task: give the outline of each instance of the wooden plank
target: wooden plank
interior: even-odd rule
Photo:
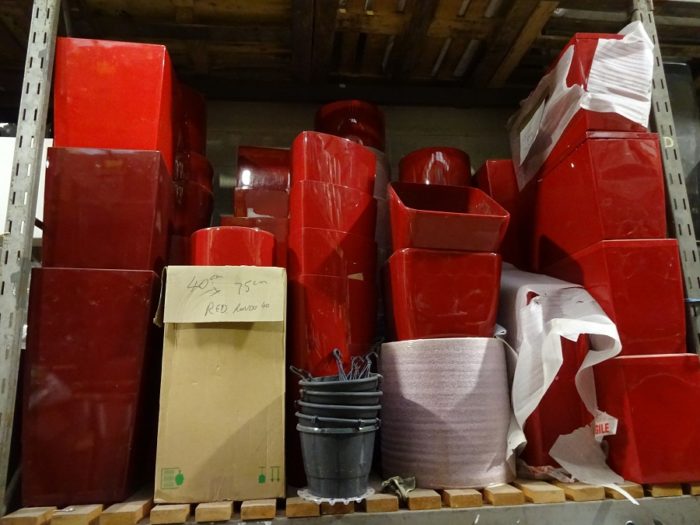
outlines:
[[[566,499],[565,492],[560,488],[544,481],[530,480],[516,480],[513,484],[522,491],[527,501],[534,503],[553,503],[564,502]]]
[[[339,10],[337,17],[337,30],[339,31],[388,35],[397,35],[404,32],[408,19],[403,13],[395,12],[385,12],[379,13],[375,11],[368,12],[364,11],[359,12],[347,10]]]
[[[325,80],[331,69],[331,62],[333,54],[336,26],[336,20],[338,12],[338,0],[326,0],[314,2],[314,17],[313,36],[311,77],[320,80]]]
[[[522,491],[515,487],[505,484],[489,486],[484,489],[484,496],[487,502],[495,506],[518,505],[525,503],[525,497]]]
[[[386,512],[394,512],[399,510],[399,501],[397,496],[392,494],[374,494],[363,501],[361,505],[364,511],[369,513]]]
[[[128,500],[122,503],[118,503],[110,506],[100,515],[99,522],[100,525],[134,525],[147,516],[153,506],[153,501],[152,497],[140,494],[135,497]]]
[[[178,524],[187,522],[190,512],[190,504],[166,504],[164,505],[157,505],[150,511],[150,524],[155,525]]]
[[[242,521],[257,520],[265,520],[274,519],[276,512],[276,499],[263,499],[261,500],[250,500],[242,502],[240,512]]]
[[[467,18],[456,18],[447,20],[443,19],[435,19],[431,24],[427,32],[427,36],[437,38],[457,38],[459,37],[477,39],[484,39],[490,36],[503,23],[503,19]]]
[[[441,497],[436,491],[428,489],[415,489],[408,493],[407,504],[409,510],[428,510],[441,508]]]
[[[618,484],[621,488],[627,492],[633,497],[637,499],[644,497],[644,491],[642,486],[638,484],[631,482],[625,482]],[[621,500],[626,498],[617,491],[609,487],[605,487],[605,493],[608,498]]]
[[[474,489],[446,489],[442,491],[442,502],[444,506],[452,508],[463,508],[478,507],[483,505],[483,498],[481,493]]]
[[[695,482],[697,483],[692,483],[688,484],[688,493],[691,495],[695,496],[700,495],[700,483]]]
[[[474,71],[471,79],[474,84],[483,86],[487,84],[510,49],[530,16],[538,5],[538,0],[519,0],[513,3],[503,23],[486,44],[486,52]]]
[[[579,502],[584,501],[593,501],[605,499],[605,492],[603,486],[594,485],[578,482],[570,483],[554,482],[556,486],[562,489],[566,495],[566,499]]]
[[[26,507],[0,518],[0,525],[44,525],[48,523],[56,510],[56,507]]]
[[[404,15],[409,19],[405,31],[396,39],[392,53],[390,70],[394,78],[408,78],[415,63],[423,42],[434,16],[439,0],[406,0]]]
[[[227,521],[231,520],[233,513],[233,502],[229,501],[223,501],[219,502],[211,502],[198,504],[195,509],[195,522],[214,522]]]
[[[52,525],[96,525],[103,510],[103,505],[99,504],[91,505],[78,505],[68,507],[55,511],[51,519]]]
[[[293,71],[296,78],[302,81],[309,81],[311,73],[311,61],[312,53],[314,24],[313,20],[314,16],[314,0],[292,0],[292,57]]]
[[[349,504],[337,503],[331,505],[328,503],[322,503],[320,507],[321,513],[323,515],[339,515],[350,514],[355,512],[355,503],[353,502],[347,503]]]
[[[515,40],[501,63],[497,68],[489,83],[489,87],[502,87],[508,79],[513,70],[517,67],[523,57],[528,51],[547,23],[558,5],[558,1],[542,1],[537,6],[523,29]]]
[[[286,498],[285,516],[289,518],[298,517],[315,517],[320,516],[320,508],[319,504],[313,502],[299,497]]]
[[[645,487],[648,494],[655,498],[660,497],[669,497],[682,496],[683,492],[682,485],[678,483],[668,483],[666,484],[652,484]]]
[[[358,62],[358,47],[360,40],[364,41],[366,39],[366,35],[361,36],[359,33],[349,32],[339,32],[338,35],[340,39],[340,55],[338,67],[338,71],[350,73],[356,72]]]

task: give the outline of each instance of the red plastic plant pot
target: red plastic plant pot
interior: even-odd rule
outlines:
[[[316,228],[332,230],[359,235],[369,239],[374,239],[376,222],[377,206],[375,200],[371,195],[352,188],[312,181],[302,181],[293,185],[290,195],[290,232],[303,228]]]
[[[290,363],[309,371],[314,375],[332,375],[337,373],[336,363],[331,354],[333,348],[339,348],[345,356],[352,349],[367,349],[373,340],[376,315],[376,288],[374,283],[342,277],[315,275],[301,275],[289,282],[290,305],[289,314],[291,321],[289,325],[291,346],[290,355]]]
[[[627,480],[639,483],[673,483],[697,481],[700,477],[700,456],[697,452],[697,444],[700,440],[700,362],[695,354],[676,354],[670,355],[625,356],[613,359],[595,367],[596,390],[599,408],[618,419],[617,434],[605,437],[608,447],[608,464],[619,474]]]
[[[190,261],[191,265],[212,266],[272,266],[274,262],[275,248],[275,240],[274,235],[261,229],[236,226],[222,226],[198,230],[191,237],[191,254]]]
[[[168,246],[168,227],[173,211],[173,195],[172,182],[159,152],[68,148],[49,148],[44,204],[43,263],[47,267],[104,268],[160,271],[166,262]]]
[[[179,152],[175,160],[175,170],[173,176],[176,181],[189,180],[197,183],[212,192],[213,173],[213,168],[207,158],[200,154],[193,151]]]
[[[54,91],[54,147],[102,148],[141,150],[157,150],[161,152],[168,170],[172,174],[174,161],[173,90],[173,74],[170,59],[165,46],[158,45],[69,38],[58,38],[56,49]]]
[[[248,146],[239,146],[238,151],[236,189],[260,189],[288,191],[290,184],[290,149],[284,149]]]
[[[235,188],[233,193],[234,197],[234,215],[240,217],[266,217],[287,218],[289,215],[290,198],[288,190],[278,190],[247,188]]]
[[[206,151],[207,121],[207,117],[206,100],[203,95],[185,84],[179,84],[179,99],[181,115],[181,121],[179,124],[181,128],[181,141],[180,145],[182,150],[195,152],[201,155],[205,155]]]
[[[354,188],[372,196],[374,188],[376,169],[376,159],[374,154],[368,149],[352,141],[326,134],[306,131],[298,135],[293,142],[291,150],[291,174],[292,186],[302,181],[314,181]]]
[[[175,234],[189,236],[197,230],[209,226],[213,207],[213,197],[212,192],[194,181],[185,180],[174,182],[175,192],[175,209],[173,225],[173,230]]]
[[[27,346],[25,357],[22,423],[22,504],[28,506],[87,504],[96,501],[107,503],[124,501],[153,474],[160,377],[160,358],[161,338],[152,321],[160,287],[157,275],[150,271],[50,268],[43,268],[32,271]]]
[[[634,139],[620,133],[614,138],[593,132],[568,155],[540,179],[538,189],[532,254],[534,270],[551,265],[558,260],[603,240],[640,239],[663,239],[666,235],[665,193],[658,138],[656,134],[635,134]]]
[[[376,271],[377,247],[374,241],[365,237],[337,231],[314,228],[302,228],[290,231],[289,244],[289,275],[293,276],[302,274],[321,275],[328,275],[340,277],[351,277],[373,283]]]
[[[486,194],[476,188],[408,183],[391,183],[389,187],[389,206],[393,249],[397,251],[403,248],[417,248],[487,252],[497,252],[505,234],[509,219],[509,213]]]
[[[168,265],[190,265],[190,236],[172,235],[170,238],[170,244],[168,258]]]
[[[603,241],[561,260],[545,269],[545,273],[563,280],[583,285],[615,323],[621,338],[623,355],[680,353],[685,351],[685,310],[682,275],[680,265],[677,240],[631,240]]]
[[[375,148],[381,151],[385,151],[385,133],[384,114],[376,105],[360,100],[343,100],[324,105],[317,111],[315,119],[315,130],[348,139],[369,147]]]
[[[501,257],[494,253],[477,253],[414,249],[403,249],[395,252],[389,259],[387,266],[387,301],[396,339],[403,340],[449,337],[493,337],[496,319],[500,286]]]
[[[581,427],[590,423],[592,416],[586,408],[576,388],[575,377],[589,349],[589,340],[587,336],[580,336],[576,342],[561,338],[563,361],[562,365],[537,407],[527,419],[523,429],[528,442],[519,457],[530,466],[560,466],[549,454],[549,451],[560,435],[566,435]]]
[[[275,266],[283,267],[287,267],[288,255],[288,242],[289,220],[285,218],[253,217],[236,217],[229,215],[221,215],[221,226],[239,226],[253,228],[257,228],[272,233],[275,238]]]
[[[470,186],[471,168],[469,155],[460,149],[448,147],[429,147],[416,150],[403,157],[399,163],[399,181],[405,182],[459,186]]]

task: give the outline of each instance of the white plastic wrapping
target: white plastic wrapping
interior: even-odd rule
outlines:
[[[631,22],[620,32],[622,39],[602,39],[598,41],[586,87],[579,85],[566,86],[566,79],[572,62],[574,51],[573,46],[568,48],[552,71],[543,77],[533,91],[521,104],[521,108],[509,121],[511,149],[520,190],[533,178],[556,144],[576,112],[583,109],[599,112],[614,112],[647,127],[650,110],[653,67],[653,44],[640,21]]]

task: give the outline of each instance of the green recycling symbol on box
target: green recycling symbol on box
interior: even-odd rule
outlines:
[[[258,483],[263,484],[267,482],[271,483],[274,482],[281,482],[281,470],[280,466],[273,466],[269,467],[269,479],[266,473],[268,468],[264,466],[259,466],[260,471],[258,477]]]
[[[175,489],[181,487],[184,483],[185,477],[180,468],[162,468],[161,471],[161,489]]]

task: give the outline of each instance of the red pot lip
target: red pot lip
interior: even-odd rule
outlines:
[[[438,152],[443,152],[463,157],[468,161],[470,161],[470,155],[461,149],[456,147],[430,146],[414,150],[403,156],[399,162],[400,165],[407,161],[408,161]]]
[[[388,200],[396,202],[402,209],[408,212],[432,215],[463,216],[467,215],[504,220],[509,217],[509,212],[490,196],[478,188],[469,186],[456,186],[427,184],[408,182],[391,182],[388,187],[389,196]],[[406,185],[417,186],[425,189],[438,187],[447,188],[458,191],[473,192],[481,193],[490,203],[497,213],[489,214],[482,213],[474,214],[445,211],[426,210],[407,206],[402,200],[394,188],[401,185]]]
[[[225,232],[238,233],[257,236],[274,239],[274,234],[260,228],[254,227],[240,226],[232,225],[230,226],[213,226],[196,230],[191,236],[192,238],[196,235],[204,235],[210,233]]]
[[[324,119],[337,112],[351,110],[359,110],[368,112],[374,120],[378,120],[382,129],[384,128],[384,114],[380,107],[377,105],[368,101],[357,99],[347,99],[331,102],[323,105],[316,111],[316,121]]]

